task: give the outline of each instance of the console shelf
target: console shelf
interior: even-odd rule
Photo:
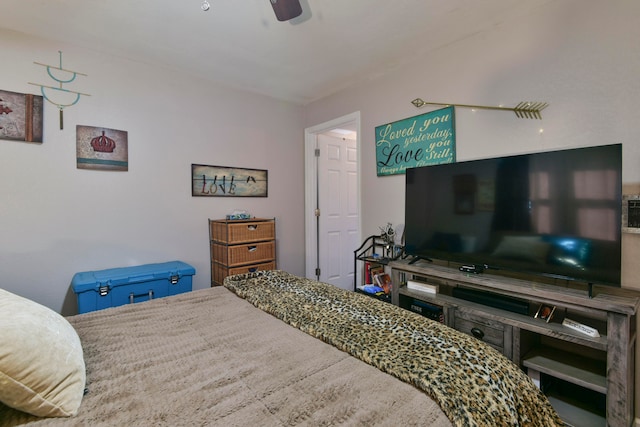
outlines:
[[[606,417],[594,411],[592,407],[585,403],[565,395],[558,395],[552,392],[547,395],[550,402],[564,421],[571,427],[601,427],[607,425]]]
[[[603,394],[607,393],[606,368],[606,363],[602,361],[598,361],[575,354],[545,347],[540,347],[532,350],[525,355],[522,360],[523,366],[527,367],[563,380]]]
[[[389,262],[392,274],[392,303],[412,306],[410,301],[423,301],[443,308],[444,324],[475,336],[497,349],[519,366],[549,395],[550,400],[561,416],[571,425],[630,426],[634,419],[634,404],[636,316],[640,303],[640,293],[619,288],[595,287],[593,298],[589,297],[586,289],[575,289],[493,274],[462,273],[455,265],[437,265],[423,261],[413,264],[403,261]],[[580,333],[562,325],[562,320],[567,317],[597,329],[601,336],[595,337]],[[404,286],[407,280],[421,281],[438,287],[438,292],[434,294],[412,290]],[[541,305],[556,306],[553,318],[548,323],[534,316]],[[489,301],[469,300],[460,289],[488,292]],[[500,303],[505,296],[523,307],[520,312]],[[601,413],[594,413],[588,408],[599,405]],[[566,384],[562,386],[546,387],[547,380],[551,385]],[[595,405],[590,401],[592,397],[601,404]]]

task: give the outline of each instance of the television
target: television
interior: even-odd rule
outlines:
[[[405,253],[414,259],[438,260],[489,269],[506,270],[583,282],[590,286],[594,284],[621,286],[622,145],[607,145],[527,154],[410,168],[406,171],[405,231]]]

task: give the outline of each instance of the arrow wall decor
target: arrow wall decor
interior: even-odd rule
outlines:
[[[417,98],[410,102],[416,107],[420,108],[426,105],[445,106],[452,106],[477,109],[485,109],[494,110],[511,111],[515,113],[518,118],[541,119],[541,111],[549,105],[545,102],[526,102],[528,101],[521,102],[515,107],[487,106],[462,104],[427,102],[426,102],[419,98]]]

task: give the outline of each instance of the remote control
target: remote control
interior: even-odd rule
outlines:
[[[595,338],[600,336],[599,332],[595,329],[575,321],[567,318],[565,318],[562,323],[563,325],[572,329],[576,331]]]

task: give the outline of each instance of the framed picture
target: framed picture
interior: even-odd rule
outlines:
[[[198,164],[192,164],[191,170],[192,190],[192,196],[197,197],[268,197],[268,171],[266,170],[231,167],[202,165]]]
[[[556,309],[556,307],[551,305],[541,304],[538,309],[534,317],[539,319],[544,320],[548,323],[550,322]]]
[[[42,143],[43,139],[43,97],[41,96],[13,92],[0,90],[0,139],[13,140],[27,142]]]
[[[634,194],[636,195],[622,195],[622,232],[632,232],[636,233],[640,232],[640,195]]]
[[[128,171],[128,132],[120,130],[90,126],[76,125],[76,146],[77,168],[82,169],[102,170],[111,171]]]

